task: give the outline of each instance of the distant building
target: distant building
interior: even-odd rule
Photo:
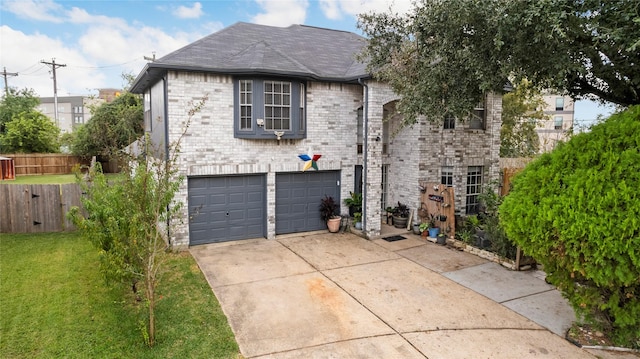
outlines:
[[[119,89],[107,88],[103,89],[99,89],[99,91],[98,98],[103,100],[108,103],[110,103],[111,102],[121,94],[123,90]]]
[[[558,142],[565,141],[568,139],[568,135],[574,125],[574,101],[571,97],[554,94],[546,94],[543,97],[547,105],[543,110],[545,115],[549,115],[549,119],[545,121],[540,121],[536,130],[540,141],[540,152],[548,152],[554,149]]]
[[[106,102],[111,102],[120,94],[122,90],[114,89],[99,89],[98,97],[92,96],[58,96],[57,100],[58,104],[58,117],[56,122],[55,105],[54,97],[40,97],[40,104],[38,108],[41,112],[52,119],[60,129],[62,133],[71,133],[76,127],[89,121],[91,117],[90,107],[96,105]]]

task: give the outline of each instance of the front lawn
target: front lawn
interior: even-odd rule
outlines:
[[[0,183],[11,184],[60,184],[75,183],[75,174],[59,174],[51,175],[17,175],[14,180],[7,180],[0,182]]]
[[[166,267],[167,271],[158,287],[159,297],[156,310],[157,342],[153,349],[144,345],[139,324],[144,318],[138,314],[130,295],[124,296],[122,287],[105,285],[98,268],[98,254],[92,244],[82,238],[79,233],[46,233],[42,234],[0,234],[0,358],[241,358],[236,342],[216,299],[194,260],[189,253],[179,253],[172,256]]]

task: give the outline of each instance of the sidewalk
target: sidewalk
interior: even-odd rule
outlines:
[[[243,355],[248,358],[479,358],[594,358],[591,354],[569,343],[563,337],[574,316],[557,292],[534,272],[513,272],[473,255],[427,242],[411,234],[403,234],[407,239],[389,243],[381,239],[369,241],[351,234],[333,234],[323,232],[281,237],[271,241],[263,239],[197,246],[190,250],[214,291],[231,325]]]

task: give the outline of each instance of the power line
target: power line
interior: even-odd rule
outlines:
[[[85,66],[69,65],[69,67],[81,68],[90,69],[101,69],[108,68],[117,67],[125,65],[139,61],[138,59],[134,59],[123,63],[111,65],[97,66]]]

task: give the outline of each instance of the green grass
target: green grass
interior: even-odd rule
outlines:
[[[145,346],[138,324],[144,319],[132,298],[121,286],[106,286],[98,269],[99,257],[92,244],[77,233],[46,233],[42,234],[0,234],[0,358],[241,358],[235,339],[214,295],[190,254],[185,252],[172,255],[166,266],[167,270],[158,287],[159,299],[156,312],[157,342],[153,349]]]
[[[13,184],[60,184],[75,183],[75,176],[72,174],[62,174],[60,175],[26,175],[16,176],[15,180],[8,180],[0,182],[0,183]]]
[[[56,175],[24,175],[16,176],[15,180],[8,180],[0,181],[0,184],[60,184],[75,183],[75,174],[58,174]],[[107,178],[112,179],[116,179],[122,174],[114,174],[110,173],[106,174]]]

